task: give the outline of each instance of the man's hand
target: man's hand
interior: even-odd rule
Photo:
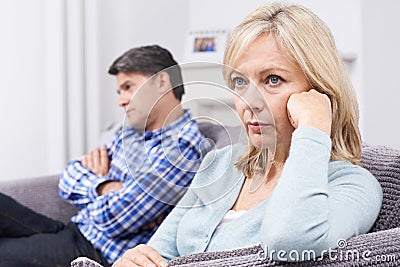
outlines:
[[[149,246],[141,244],[131,249],[127,250],[119,260],[112,265],[112,267],[132,267],[136,266],[157,267],[167,267],[168,264],[161,256],[156,250]]]
[[[101,183],[97,188],[97,192],[100,196],[108,193],[112,191],[116,192],[120,190],[122,188],[123,184],[122,182],[114,181],[108,181]]]
[[[109,160],[107,150],[105,147],[103,147],[99,149],[95,149],[91,151],[83,158],[82,163],[85,167],[89,169],[94,173],[98,175],[107,176],[108,176],[109,170]]]
[[[82,160],[82,164],[87,168],[97,175],[108,176],[109,172],[109,160],[107,150],[104,146],[99,149],[95,149],[89,152]],[[118,191],[122,188],[123,184],[122,182],[114,181],[107,181],[97,186],[97,191],[100,196],[108,193],[112,191]]]
[[[315,128],[325,132],[329,137],[331,132],[332,118],[331,102],[327,95],[320,93],[314,89],[309,90],[311,91],[293,94],[289,98],[287,105],[289,119],[295,129],[301,126],[307,126]]]

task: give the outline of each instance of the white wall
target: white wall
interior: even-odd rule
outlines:
[[[0,134],[0,139],[2,151],[0,158],[2,173],[0,179],[11,179],[57,173],[65,163],[67,154],[66,88],[65,19],[65,6],[63,0],[40,0],[34,1],[24,0],[0,1],[0,31],[2,35],[2,42],[0,42],[0,57],[2,61],[0,68],[2,75],[0,82],[1,89],[0,110],[2,127]]]
[[[378,5],[375,1],[363,1],[362,8],[362,26],[363,44],[362,48],[363,60],[362,70],[363,76],[364,109],[363,112],[365,125],[364,140],[369,143],[376,144],[388,145],[393,147],[400,148],[400,125],[398,116],[400,113],[400,84],[398,80],[400,68],[399,69],[400,55],[400,34],[399,30],[400,20],[399,16],[400,8],[400,2],[395,0],[381,0]]]
[[[2,38],[0,45],[0,56],[1,60],[0,69],[1,76],[0,83],[0,121],[1,125],[0,138],[1,153],[0,158],[1,174],[0,179],[9,179],[17,177],[40,175],[47,171],[47,165],[42,163],[47,161],[46,148],[46,128],[47,124],[45,115],[46,97],[45,78],[43,74],[44,64],[44,18],[44,1],[12,0],[14,1],[0,1],[0,31]]]

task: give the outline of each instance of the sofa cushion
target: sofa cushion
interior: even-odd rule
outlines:
[[[378,217],[374,225],[371,230],[371,232],[399,227],[400,225],[400,150],[395,149],[383,146],[372,146],[364,143],[361,160],[361,165],[373,174],[381,184],[383,192],[383,198],[382,207]]]
[[[77,208],[61,199],[58,195],[58,187],[59,175],[52,175],[50,176],[35,177],[24,179],[2,181],[0,187],[1,192],[12,197],[25,206],[39,213],[51,218],[65,223],[69,222],[71,217],[77,212]]]

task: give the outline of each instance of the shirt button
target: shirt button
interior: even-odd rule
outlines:
[[[206,235],[206,237],[204,241],[206,243],[208,243],[209,239],[209,235]]]

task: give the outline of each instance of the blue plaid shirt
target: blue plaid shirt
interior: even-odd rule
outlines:
[[[76,160],[69,163],[61,176],[59,187],[59,196],[81,209],[71,220],[76,223],[82,233],[107,259],[111,263],[115,261],[128,249],[142,243],[146,243],[153,234],[158,226],[158,221],[156,227],[148,227],[156,221],[156,219],[167,215],[186,190],[201,162],[201,159],[210,148],[210,144],[204,141],[204,136],[199,132],[197,123],[192,120],[187,110],[184,115],[172,124],[160,129],[150,132],[140,132],[129,127],[124,128],[118,132],[112,142],[106,146],[110,161],[109,177],[96,175],[82,165],[81,160]],[[119,181],[124,183],[120,191],[98,196],[97,187],[105,181]]]

